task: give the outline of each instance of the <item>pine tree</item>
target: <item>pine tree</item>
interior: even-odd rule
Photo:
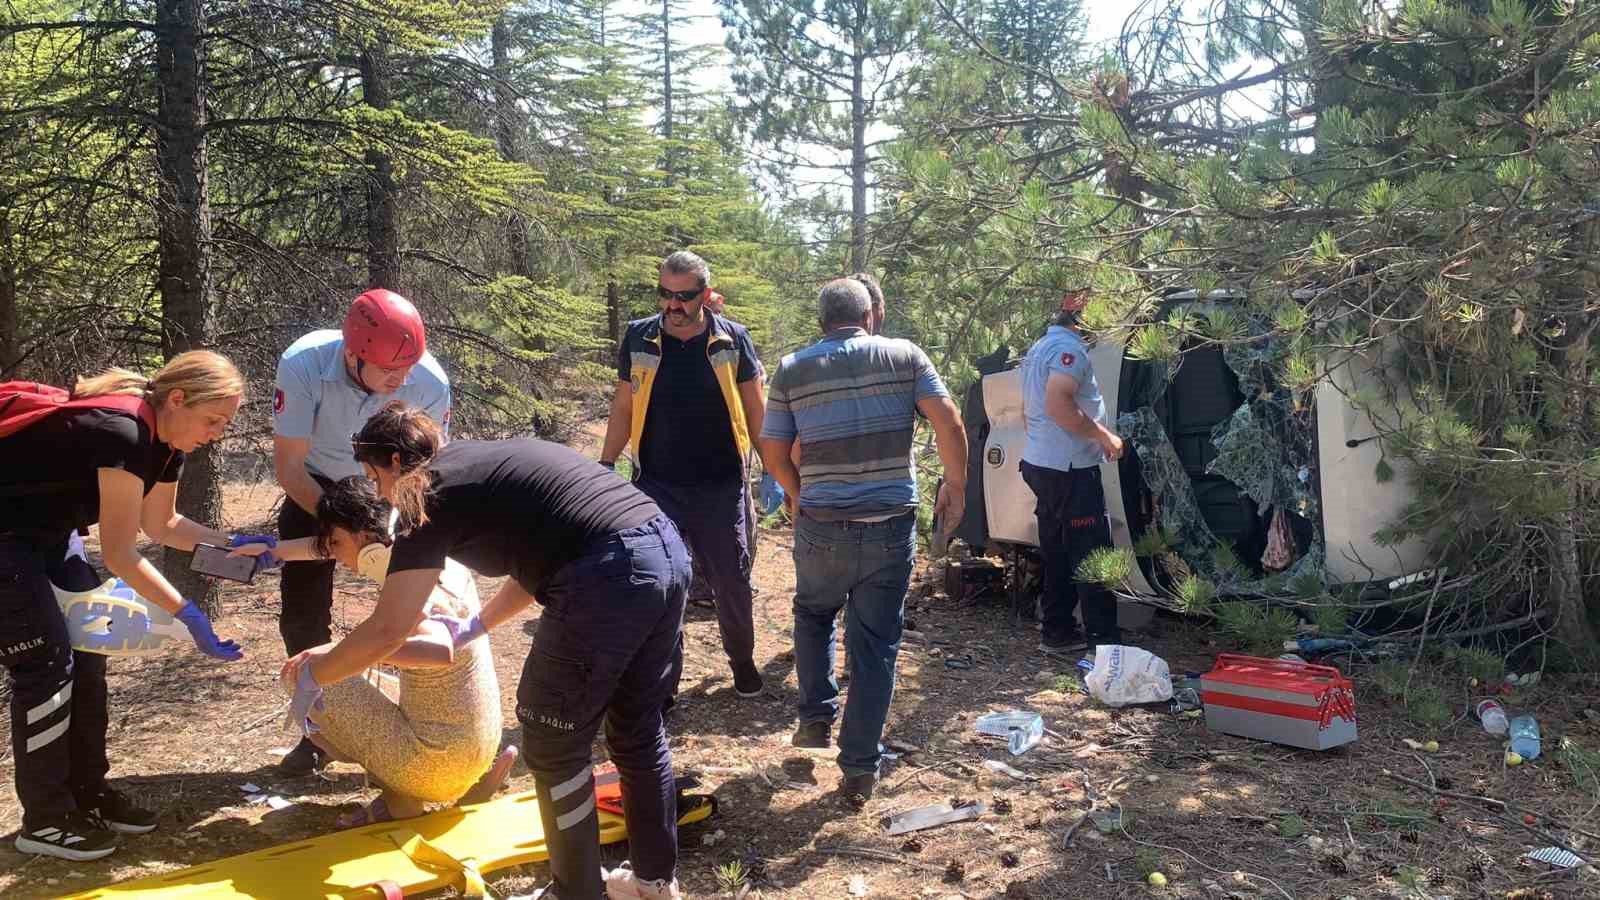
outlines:
[[[1247,289],[1284,349],[1272,377],[1302,405],[1328,370],[1355,356],[1388,365],[1387,391],[1416,400],[1379,423],[1387,457],[1409,463],[1414,505],[1378,537],[1388,542],[1424,538],[1463,587],[1438,600],[1430,626],[1450,633],[1541,626],[1566,652],[1592,663],[1595,646],[1582,592],[1598,543],[1592,526],[1596,479],[1595,332],[1596,177],[1600,98],[1594,73],[1600,54],[1600,14],[1584,5],[1523,3],[1408,3],[1383,9],[1331,0],[1289,13],[1268,4],[1232,4],[1201,29],[1178,25],[1162,11],[1126,44],[1136,52],[1100,75],[1101,84],[1145,78],[1120,95],[1106,91],[1079,133],[1116,155],[1148,191],[1103,193],[1100,207],[1120,212],[1141,236],[1139,290],[1172,284]],[[1269,61],[1243,77],[1220,77],[1222,67],[1249,55]],[[1353,396],[1361,408],[1394,411],[1384,396]],[[1143,332],[1173,334],[1179,322],[1147,323]],[[1175,341],[1161,337],[1141,342],[1173,352]],[[1252,101],[1268,110],[1251,118],[1240,113]],[[1420,613],[1427,596],[1400,596]],[[1378,479],[1395,476],[1386,460]]]
[[[1084,274],[1070,257],[1086,236],[1072,226],[1072,173],[1080,167],[1085,154],[1071,143],[1056,143],[1072,129],[1080,104],[1073,89],[1087,65],[1081,40],[1084,18],[1076,0],[992,0],[953,7],[925,37],[925,63],[907,86],[903,107],[892,120],[899,135],[885,153],[885,201],[878,235],[884,249],[886,291],[897,299],[890,307],[891,323],[934,350],[942,371],[958,383],[971,375],[970,361],[1004,343],[1016,352],[1036,337],[1050,303]]]
[[[869,139],[869,131],[889,115],[909,72],[914,68],[917,31],[925,10],[920,2],[886,2],[882,0],[718,0],[736,63],[733,82],[742,103],[740,109],[754,139],[768,150],[768,174],[794,192],[807,194],[814,185],[798,181],[796,172],[821,170],[847,173],[850,187],[848,260],[851,270],[865,270],[870,252],[868,196],[878,141]],[[846,160],[837,164],[812,160],[816,147]]]

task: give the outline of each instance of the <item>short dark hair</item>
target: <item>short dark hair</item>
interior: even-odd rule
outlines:
[[[330,545],[333,529],[340,528],[353,534],[373,534],[384,544],[391,544],[390,521],[393,507],[379,495],[373,482],[364,476],[348,476],[328,487],[323,493],[317,504],[317,532],[315,536],[315,548],[319,556],[326,558],[331,556]]]
[[[711,275],[708,263],[700,256],[690,251],[682,250],[676,251],[665,258],[660,266],[660,270],[677,274],[692,274],[696,276],[700,288],[706,288],[710,283]]]

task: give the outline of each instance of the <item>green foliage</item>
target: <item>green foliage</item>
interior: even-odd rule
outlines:
[[[1374,478],[1378,483],[1383,484],[1391,482],[1395,476],[1395,472],[1393,466],[1388,462],[1387,458],[1381,456],[1374,469]]]
[[[1064,674],[1056,677],[1053,683],[1054,690],[1064,694],[1085,694],[1086,690],[1083,681],[1078,675]]]
[[[1363,805],[1343,815],[1354,826],[1370,832],[1392,829],[1408,832],[1420,832],[1432,828],[1433,820],[1427,809],[1413,806],[1388,798],[1382,798]]]
[[[1576,787],[1592,797],[1600,798],[1600,751],[1591,750],[1583,747],[1571,737],[1563,737],[1558,744],[1557,756],[1563,769]]]
[[[1109,588],[1118,589],[1124,588],[1137,565],[1134,554],[1125,548],[1104,547],[1095,550],[1083,561],[1075,574],[1076,579],[1081,582],[1102,584]]]
[[[1308,830],[1305,820],[1296,814],[1292,813],[1286,813],[1279,816],[1277,820],[1279,835],[1285,839],[1292,840],[1304,835]]]
[[[1194,575],[1190,575],[1179,582],[1176,588],[1176,592],[1180,608],[1185,613],[1191,615],[1203,615],[1211,612],[1212,603],[1216,595],[1216,589],[1209,581]]]
[[[1327,636],[1339,636],[1347,633],[1349,610],[1332,598],[1328,598],[1311,610],[1311,622],[1317,627],[1319,634]]]
[[[1135,542],[1133,550],[1136,557],[1152,557],[1168,551],[1172,547],[1173,539],[1171,534],[1161,527],[1148,528]]]
[[[1276,656],[1281,653],[1284,642],[1294,637],[1299,629],[1299,621],[1288,611],[1268,607],[1263,604],[1237,600],[1217,604],[1216,611],[1219,629],[1248,652],[1259,655]]]
[[[721,891],[731,894],[735,893],[749,881],[749,872],[741,861],[734,860],[717,866],[716,877],[718,886]]]
[[[1133,863],[1134,871],[1141,880],[1148,878],[1151,873],[1163,871],[1162,856],[1157,850],[1147,847],[1141,847],[1135,853]]]
[[[1454,717],[1454,711],[1451,703],[1440,688],[1431,682],[1425,682],[1420,684],[1414,683],[1409,694],[1405,699],[1407,718],[1423,730],[1432,731],[1446,727]]]
[[[1475,678],[1483,685],[1498,685],[1502,680],[1505,673],[1505,661],[1503,656],[1486,648],[1448,645],[1443,652],[1445,659],[1459,670],[1463,678]]]
[[[1391,701],[1401,699],[1404,694],[1408,678],[1408,667],[1406,663],[1394,660],[1390,660],[1382,663],[1372,669],[1367,678],[1368,683]]]
[[[1308,599],[1319,597],[1324,593],[1325,589],[1320,573],[1310,572],[1304,572],[1292,579],[1287,587],[1297,597]]]
[[[1230,542],[1222,539],[1213,549],[1211,554],[1212,562],[1217,572],[1227,576],[1238,578],[1243,578],[1248,575],[1248,571]]]

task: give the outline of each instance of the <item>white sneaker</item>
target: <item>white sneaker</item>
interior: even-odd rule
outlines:
[[[605,873],[604,878],[608,900],[682,900],[683,896],[675,879],[671,880],[647,880],[639,879],[630,868],[620,867]]]

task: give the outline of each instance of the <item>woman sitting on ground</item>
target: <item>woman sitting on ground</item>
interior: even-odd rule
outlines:
[[[380,798],[338,821],[341,828],[421,815],[428,803],[476,803],[488,800],[506,779],[517,752],[512,746],[496,757],[502,734],[500,695],[487,638],[475,640],[456,649],[444,622],[478,614],[479,604],[470,571],[452,563],[431,596],[423,618],[404,645],[383,661],[399,669],[399,701],[393,702],[367,678],[353,676],[324,689],[321,702],[307,712],[309,738],[332,758],[360,764],[384,790]],[[330,558],[381,583],[387,574],[392,510],[366,478],[348,477],[326,490],[318,504],[318,536],[280,542],[273,554],[286,561]],[[257,547],[242,547],[238,555],[256,555]]]

